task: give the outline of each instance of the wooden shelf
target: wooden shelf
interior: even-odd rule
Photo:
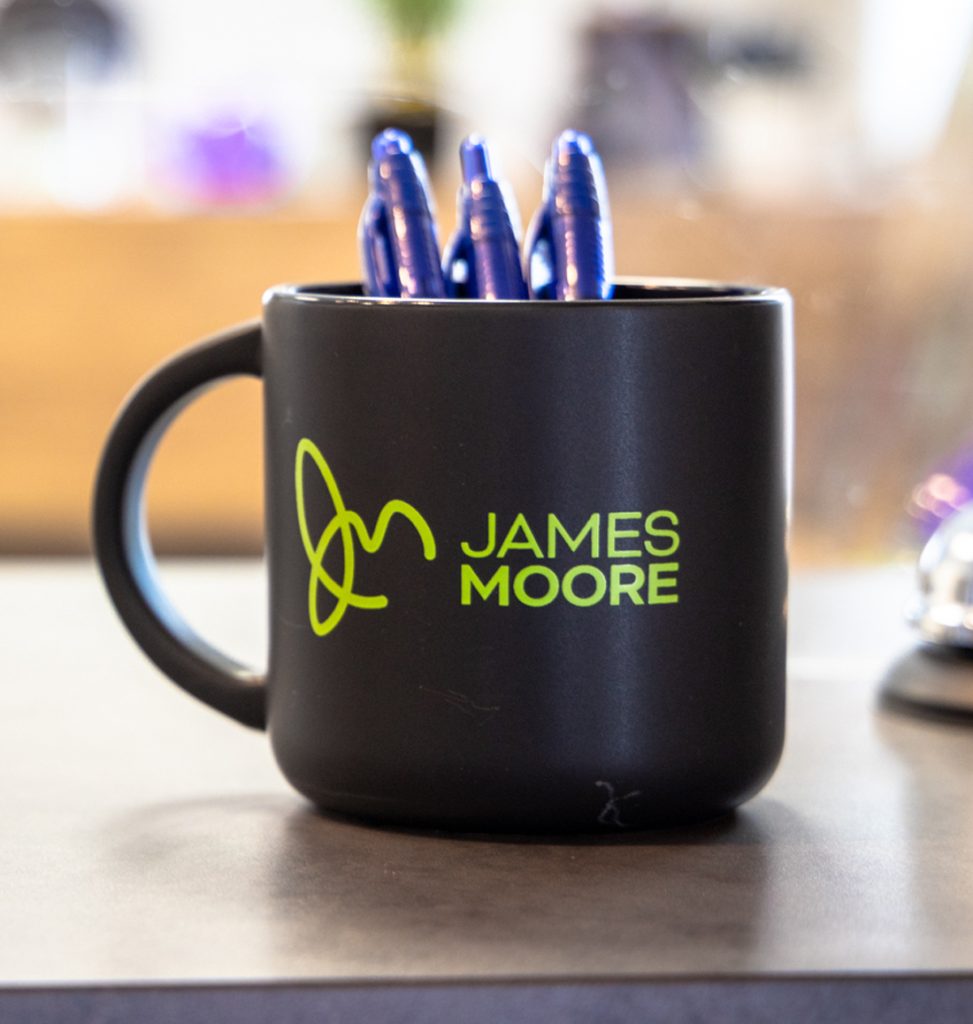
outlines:
[[[651,201],[623,194],[614,203],[618,271],[783,284],[795,295],[797,331],[797,414],[795,554],[813,560],[884,555],[904,534],[904,499],[935,455],[952,451],[969,429],[973,349],[966,341],[973,305],[966,274],[973,261],[973,215],[958,206],[904,206],[873,212],[746,207],[715,203]],[[0,327],[4,341],[0,362],[0,502],[4,515],[0,552],[79,552],[87,549],[90,490],[100,446],[121,400],[137,379],[170,354],[224,326],[259,315],[261,293],[274,282],[357,279],[356,205],[326,217],[294,211],[257,216],[169,217],[135,214],[102,218],[12,217],[0,218]],[[149,490],[154,538],[162,551],[259,551],[261,529],[259,387],[235,383],[208,396],[177,423],[161,452]]]

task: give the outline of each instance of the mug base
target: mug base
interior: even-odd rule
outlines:
[[[458,820],[448,823],[423,819],[377,817],[335,810],[318,804],[312,804],[313,810],[323,818],[353,826],[389,832],[473,841],[496,841],[532,843],[553,843],[571,841],[587,843],[636,841],[648,837],[659,839],[673,832],[685,831],[722,833],[733,828],[737,817],[737,808],[733,807],[707,814],[659,819],[650,824],[627,825],[623,827],[593,826],[589,823],[567,824],[545,828],[517,827],[509,822],[491,823]]]
[[[760,792],[771,777],[782,752],[782,735],[760,749],[737,750],[734,760],[700,766],[693,772],[618,763],[608,772],[585,771],[577,766],[520,771],[464,773],[461,782],[455,772],[406,771],[401,763],[378,770],[374,764],[358,765],[353,771],[335,762],[315,765],[315,778],[297,770],[278,743],[275,747],[278,763],[290,784],[322,813],[372,825],[456,834],[607,836],[694,826],[722,819]]]
[[[718,838],[736,827],[738,808],[733,807],[702,817],[691,816],[657,820],[652,823],[611,828],[586,824],[545,828],[516,828],[503,821],[499,824],[465,823],[447,824],[420,819],[377,818],[367,815],[334,810],[317,804],[311,804],[311,811],[330,821],[395,834],[474,842],[539,843],[547,844],[570,843],[588,844],[662,841],[671,835],[689,830],[696,836]]]
[[[325,817],[367,827],[458,837],[478,837],[502,836],[513,841],[519,838],[534,840],[570,836],[589,839],[605,838],[711,825],[721,821],[732,822],[738,803],[655,807],[650,811],[622,813],[620,798],[607,795],[601,808],[593,815],[588,807],[570,814],[563,810],[557,815],[506,811],[489,814],[482,811],[419,811],[390,806],[381,801],[369,801],[374,805],[366,809],[331,796],[322,798],[308,797],[318,813]]]

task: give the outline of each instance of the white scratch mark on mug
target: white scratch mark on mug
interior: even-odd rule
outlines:
[[[608,801],[598,816],[597,820],[600,825],[614,825],[621,828],[628,827],[621,817],[621,802],[641,795],[641,790],[634,790],[620,796],[616,796],[614,785],[607,781],[597,780],[594,785],[608,790]]]

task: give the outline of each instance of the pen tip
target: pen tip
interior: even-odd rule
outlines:
[[[461,167],[464,181],[469,185],[476,177],[492,178],[492,173],[489,154],[486,141],[481,135],[471,134],[461,143],[460,150]]]
[[[374,137],[372,144],[372,157],[375,162],[380,162],[384,159],[392,156],[411,153],[414,147],[410,135],[400,130],[392,128],[388,128]]]
[[[554,145],[554,159],[568,158],[578,155],[590,156],[596,152],[588,134],[571,129],[562,132],[557,138]]]

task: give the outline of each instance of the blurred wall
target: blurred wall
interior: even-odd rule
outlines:
[[[611,97],[627,83],[589,81],[591,30],[620,34],[675,28],[689,43],[693,64],[686,98],[704,143],[690,160],[607,160],[619,272],[782,283],[794,293],[797,324],[797,432],[794,552],[800,562],[884,557],[919,543],[908,505],[919,483],[972,440],[969,270],[973,257],[973,220],[967,209],[967,169],[973,156],[973,91],[969,67],[969,6],[938,0],[937,19],[897,1],[886,5],[877,44],[874,3],[746,1],[727,9],[702,0],[684,4],[466,0],[431,50],[443,143],[433,167],[443,234],[453,227],[455,143],[471,127],[490,134],[526,218],[538,201],[544,156],[553,132]],[[283,0],[272,6],[214,0],[161,4],[133,0],[125,7],[134,44],[117,78],[83,86],[62,103],[0,87],[0,338],[0,554],[87,551],[90,489],[100,446],[124,393],[154,364],[198,337],[259,313],[260,294],[270,283],[358,277],[355,227],[365,193],[362,125],[370,109],[394,92],[390,32],[372,5]],[[254,552],[261,548],[259,387],[237,382],[215,391],[189,410],[162,447],[149,489],[153,535],[161,551]],[[272,141],[281,174],[229,199],[192,193],[194,167],[165,162],[174,131],[192,134],[199,119],[228,108],[239,115],[243,138]],[[918,74],[927,82],[893,133],[874,95],[896,95]],[[942,48],[943,26],[952,27],[955,45]]]

